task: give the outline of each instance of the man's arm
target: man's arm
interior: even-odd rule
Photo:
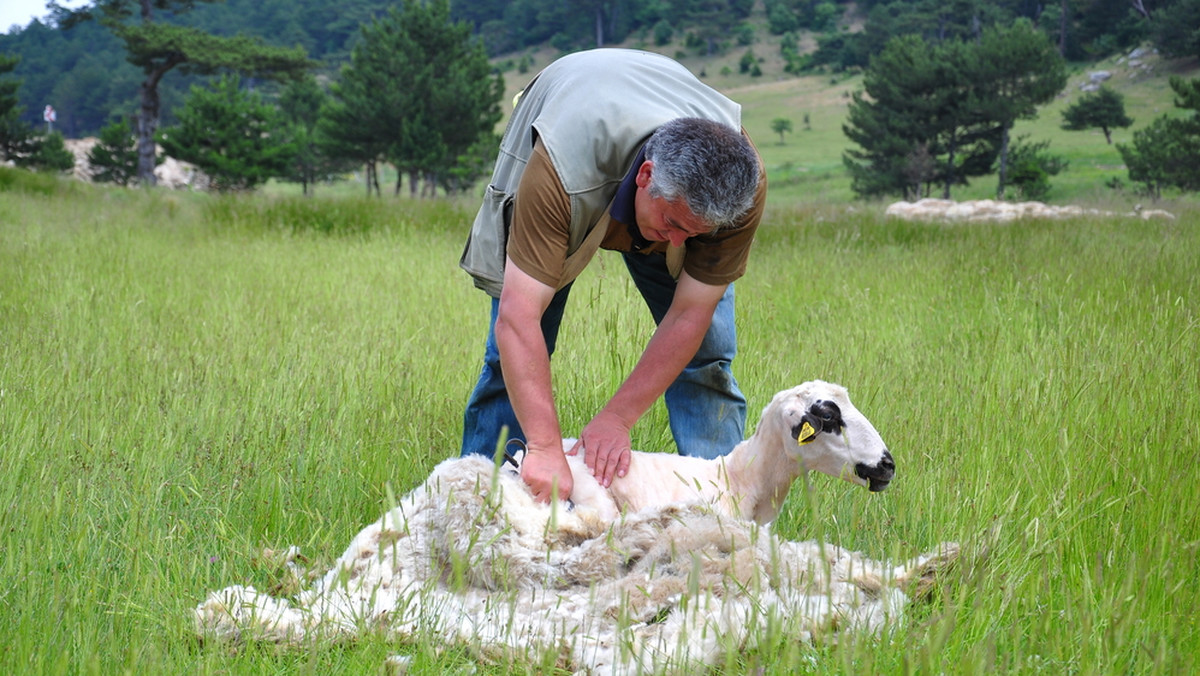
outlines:
[[[571,495],[573,480],[563,452],[560,428],[552,391],[549,354],[541,328],[541,318],[556,290],[521,271],[511,260],[507,260],[497,319],[494,327],[505,385],[516,416],[526,437],[527,452],[522,463],[521,475],[538,501],[549,502],[557,486],[557,497],[565,500]]]
[[[636,422],[670,386],[694,356],[710,326],[715,308],[728,287],[703,284],[684,272],[679,278],[671,306],[651,338],[642,356],[631,373],[607,404],[585,427],[572,454],[582,446],[585,451],[585,462],[602,485],[609,486],[615,474],[624,476],[630,462],[630,430]]]

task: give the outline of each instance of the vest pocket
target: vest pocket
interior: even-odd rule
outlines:
[[[460,266],[475,278],[476,286],[497,297],[503,278],[507,241],[512,219],[513,196],[499,189],[493,184],[487,186],[480,209],[477,214],[469,237],[460,260]]]

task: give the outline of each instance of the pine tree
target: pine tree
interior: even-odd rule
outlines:
[[[1068,167],[1068,162],[1060,157],[1048,153],[1049,141],[1028,142],[1024,136],[1014,141],[1009,157],[1010,168],[1008,182],[1017,192],[1020,199],[1027,200],[1044,200],[1050,189],[1050,177],[1056,175]]]
[[[21,59],[0,54],[0,119],[15,115],[19,110],[19,105],[17,93],[20,87],[20,81],[11,79],[3,76],[12,72]]]
[[[129,184],[136,179],[138,158],[136,140],[128,121],[123,119],[101,128],[97,144],[89,151],[88,160],[93,170],[92,179],[98,182],[110,182],[124,186]]]
[[[11,73],[21,59],[0,54],[0,160],[14,159],[29,152],[32,133],[32,129],[18,118],[22,110],[18,100],[17,92],[21,85],[20,81],[4,77],[7,73]]]
[[[843,132],[859,147],[846,150],[843,159],[852,179],[852,190],[864,197],[900,194],[912,199],[926,193],[934,180],[945,182],[947,192],[950,185],[960,182],[961,167],[978,153],[980,142],[968,115],[970,108],[967,87],[958,68],[960,43],[931,44],[914,34],[891,40],[863,75],[863,90],[853,94]],[[934,158],[935,172],[921,171],[922,183],[912,183],[914,173],[908,162],[919,156]]]
[[[785,134],[792,132],[792,123],[790,119],[786,118],[776,118],[771,121],[771,127],[772,131],[779,134],[780,138],[779,144],[782,145],[785,143]]]
[[[1096,91],[1085,94],[1077,101],[1071,104],[1062,112],[1063,120],[1062,129],[1078,131],[1096,128],[1101,128],[1108,144],[1112,144],[1111,131],[1116,128],[1127,128],[1135,121],[1126,114],[1123,95],[1103,85]]]
[[[194,9],[197,3],[214,2],[219,0],[98,0],[80,10],[70,10],[52,2],[48,3],[65,28],[83,21],[97,19],[124,42],[128,60],[143,71],[144,77],[139,89],[140,106],[136,121],[138,144],[138,180],[144,185],[154,185],[156,158],[155,140],[160,114],[159,82],[172,70],[205,75],[226,71],[245,72],[268,77],[290,78],[306,71],[313,65],[301,48],[286,49],[266,46],[262,42],[242,36],[220,37],[194,28],[160,22],[155,18],[155,10],[161,10],[176,15]]]
[[[1065,86],[1067,79],[1065,62],[1049,38],[1036,30],[1030,22],[1020,19],[1010,27],[985,30],[978,42],[968,43],[971,62],[966,67],[982,108],[982,114],[999,126],[1000,140],[997,198],[1003,199],[1007,180],[1009,135],[1016,120],[1036,118],[1036,107],[1052,100]]]
[[[1003,195],[1008,134],[1016,120],[1035,115],[1036,106],[1051,99],[1065,83],[1065,66],[1049,39],[1021,20],[1009,28],[984,30],[978,40],[932,42],[912,34],[892,39],[864,73],[863,91],[854,93],[843,132],[860,147],[847,150],[843,159],[852,178],[852,187],[861,197],[901,193],[910,199],[927,193],[935,181],[943,185],[942,197],[949,199],[952,186],[966,184],[970,177],[990,174],[998,156],[1000,160],[999,194]]]
[[[169,155],[193,164],[210,177],[214,188],[220,191],[251,190],[270,178],[283,175],[296,153],[296,148],[288,133],[288,126],[276,108],[262,101],[257,92],[246,92],[240,86],[240,78],[234,74],[222,77],[211,90],[197,85],[191,88],[184,107],[178,114],[180,124],[163,130],[160,140],[164,149]]]
[[[1200,0],[1178,0],[1158,10],[1152,18],[1155,41],[1156,46],[1168,57],[1200,57]]]
[[[447,0],[432,0],[426,4],[405,0],[401,8],[362,28],[362,37],[331,93],[333,100],[323,116],[321,128],[331,144],[358,159],[368,162],[368,172],[381,155],[410,177],[410,191],[416,192],[420,178],[425,180],[427,192],[440,182],[439,175],[448,171],[482,139],[489,135],[500,118],[499,102],[503,91],[503,78],[494,73],[481,46],[471,38],[469,24],[450,22]]]
[[[1191,116],[1182,118],[1163,115],[1143,129],[1133,132],[1132,145],[1116,144],[1128,169],[1130,180],[1143,184],[1151,195],[1158,197],[1164,187],[1174,187],[1186,191],[1200,191],[1200,164],[1195,159],[1200,156],[1200,79],[1186,80],[1173,76],[1169,82],[1176,95],[1175,106],[1192,112]]]
[[[314,77],[310,76],[291,82],[279,96],[278,104],[283,117],[289,125],[289,133],[296,146],[296,153],[283,176],[285,180],[301,183],[303,195],[313,194],[315,182],[330,179],[345,163],[338,163],[330,158],[321,142],[318,126],[322,109],[327,103],[329,97],[321,88]]]
[[[15,163],[20,167],[53,172],[64,172],[72,170],[75,164],[75,158],[72,152],[66,149],[62,133],[55,131],[43,136],[34,136],[31,142],[28,153],[15,158]]]

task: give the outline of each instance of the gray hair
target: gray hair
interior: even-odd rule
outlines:
[[[653,163],[648,193],[651,197],[662,198],[672,202],[682,198],[695,215],[712,226],[714,231],[731,226],[752,207],[758,186],[759,164],[757,152],[739,130],[714,121],[696,118],[678,118],[659,127],[644,144],[645,159]]]

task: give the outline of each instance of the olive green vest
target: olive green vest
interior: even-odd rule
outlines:
[[[679,63],[655,53],[621,49],[600,49],[570,54],[549,65],[523,91],[503,136],[494,171],[459,264],[474,278],[475,285],[498,299],[502,285],[508,229],[511,222],[512,202],[536,139],[541,139],[570,200],[572,218],[569,227],[568,258],[560,289],[575,278],[597,250],[607,229],[609,204],[646,138],[661,125],[679,117],[696,117],[720,122],[740,130],[740,106],[701,82]]]

